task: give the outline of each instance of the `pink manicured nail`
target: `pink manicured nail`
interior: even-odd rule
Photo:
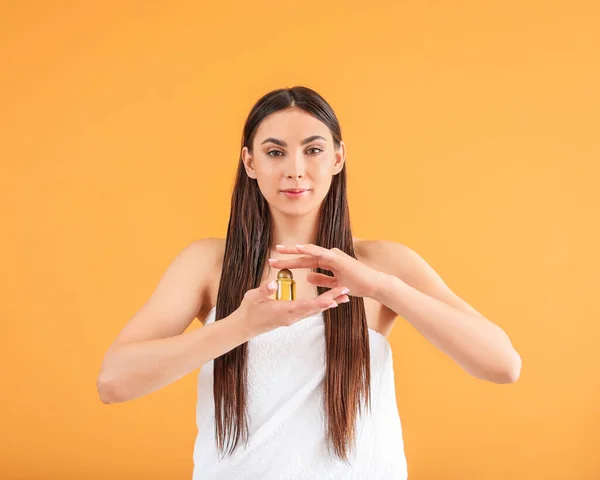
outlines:
[[[350,299],[348,298],[346,299],[344,299],[340,300],[340,303],[346,303],[350,301]]]
[[[333,308],[338,306],[338,304],[336,303],[331,304],[328,308]]]
[[[277,286],[277,282],[275,281],[271,281],[270,283],[269,281],[268,288],[272,290],[276,288]]]
[[[349,289],[348,288],[344,288],[341,292],[341,294],[345,294],[349,292]]]
[[[297,244],[296,247],[299,248],[303,248],[303,245],[301,245]]]

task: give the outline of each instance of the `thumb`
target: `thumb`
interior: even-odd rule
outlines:
[[[277,283],[274,279],[273,281],[265,282],[264,282],[259,289],[260,295],[262,297],[271,297],[275,292],[277,288]]]

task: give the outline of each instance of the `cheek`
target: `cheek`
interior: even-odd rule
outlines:
[[[256,179],[259,187],[264,197],[268,200],[272,200],[278,197],[279,193],[279,189],[281,184],[282,172],[278,170],[276,166],[267,164],[256,168]]]
[[[281,168],[274,162],[261,162],[256,165],[256,172],[257,180],[260,184],[266,188],[269,188],[270,185],[278,185],[282,174]]]
[[[327,188],[331,183],[334,172],[334,168],[333,161],[328,159],[318,162],[313,165],[312,172],[312,177],[314,181],[321,185],[323,185]]]
[[[330,189],[333,179],[333,172],[332,168],[328,165],[323,165],[316,169],[311,176],[311,183],[313,186],[313,192],[316,198],[322,199],[327,193]]]

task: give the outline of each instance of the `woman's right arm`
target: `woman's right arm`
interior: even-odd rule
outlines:
[[[214,263],[217,239],[207,238],[192,243],[181,251],[164,274],[150,299],[127,324],[105,354],[97,382],[100,399],[104,403],[117,403],[139,398],[170,384],[219,356],[250,340],[254,336],[241,323],[237,311],[219,321],[189,332],[184,332],[200,310],[207,292],[208,279],[215,273]]]

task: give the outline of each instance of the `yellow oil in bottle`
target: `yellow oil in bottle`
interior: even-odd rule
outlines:
[[[294,281],[292,272],[288,269],[283,269],[278,272],[277,279],[277,287],[275,299],[280,300],[288,300],[292,301],[296,299],[296,282]]]

